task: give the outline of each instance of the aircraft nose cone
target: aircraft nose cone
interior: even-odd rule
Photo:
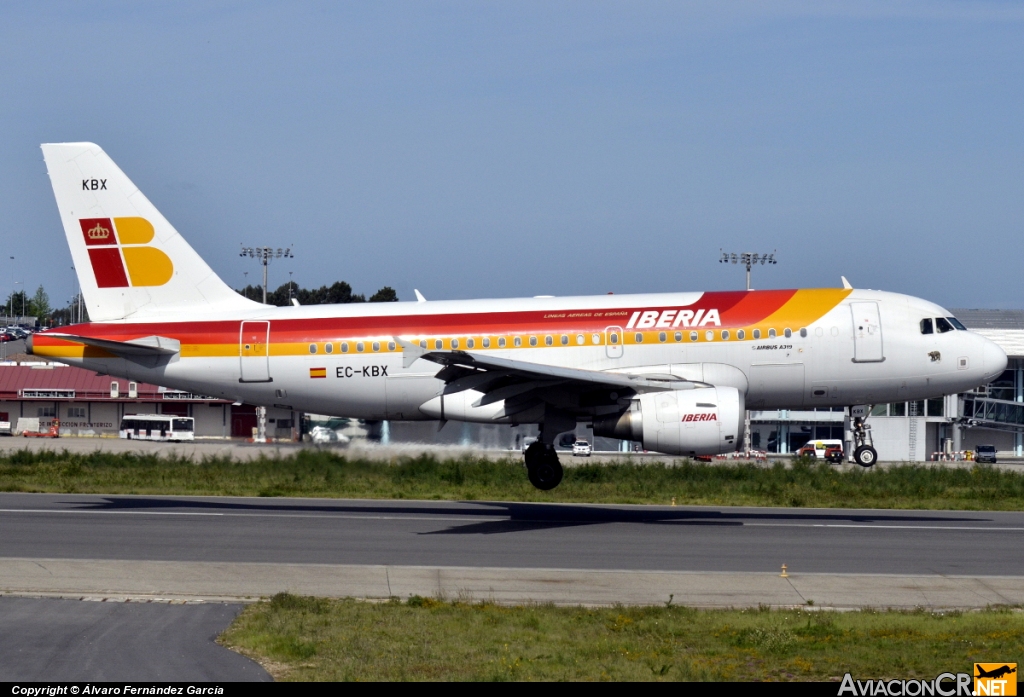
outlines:
[[[992,341],[987,339],[983,339],[985,343],[983,347],[982,356],[983,365],[986,382],[993,380],[1001,374],[1006,368],[1008,364],[1008,357],[1004,350]]]

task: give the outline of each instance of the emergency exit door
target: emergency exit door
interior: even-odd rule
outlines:
[[[621,327],[608,327],[605,331],[606,356],[610,358],[621,358],[623,354],[623,333]]]
[[[851,303],[854,334],[854,362],[879,362],[884,360],[883,343],[878,304],[874,302]]]
[[[272,382],[269,372],[269,321],[250,321],[241,323],[240,340],[240,360],[241,364],[240,373],[240,382]]]

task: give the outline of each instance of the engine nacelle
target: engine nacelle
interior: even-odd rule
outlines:
[[[645,449],[669,454],[686,455],[711,455],[734,451],[742,437],[744,425],[744,395],[734,387],[717,386],[687,390],[646,393],[633,400],[628,410],[622,414],[594,421],[593,435],[641,442]]]

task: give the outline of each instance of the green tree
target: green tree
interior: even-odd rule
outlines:
[[[48,296],[41,284],[32,298],[31,303],[33,310],[32,314],[36,316],[41,320],[48,318],[52,312]]]
[[[385,286],[370,297],[368,302],[397,302],[399,299],[395,290],[389,286]]]
[[[4,304],[4,310],[10,317],[17,317],[23,315],[32,315],[31,303],[24,292],[19,290],[10,294]]]

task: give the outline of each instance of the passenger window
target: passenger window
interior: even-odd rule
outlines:
[[[935,319],[935,323],[938,333],[944,333],[954,331],[954,327],[944,318],[940,317]]]
[[[711,342],[714,338],[714,332],[710,330],[706,331],[706,340]]]
[[[790,328],[785,328],[784,332],[784,336],[787,338],[791,338],[792,334],[792,332]]]
[[[467,339],[466,346],[467,344],[467,348],[472,349],[475,347],[475,340],[471,338]]]
[[[698,341],[698,332],[694,331],[693,330],[690,334],[690,342],[694,342]]]
[[[427,347],[427,341],[422,339],[419,343],[419,344],[421,348],[426,349]],[[347,348],[343,348],[343,351],[347,351]]]
[[[613,345],[615,345],[619,343],[619,335],[614,332],[609,335],[609,343]]]
[[[499,337],[498,342],[498,347],[503,349],[506,345],[506,338],[504,337]]]
[[[443,340],[437,339],[439,340],[435,340],[435,350],[439,350],[443,349]]]
[[[775,338],[776,336],[776,331],[773,327],[772,329],[769,329],[768,336],[770,338]]]
[[[667,341],[667,333],[663,332],[659,332],[659,341],[663,343]]]
[[[521,337],[518,337],[518,336],[513,339],[513,343],[515,347],[519,347],[522,345],[522,341]]]
[[[639,332],[635,334],[635,343],[639,343],[638,344],[643,342],[643,334]]]
[[[578,345],[582,345],[585,344],[585,338],[583,334],[578,334],[576,337],[576,341]]]
[[[316,354],[317,352],[317,345],[315,344],[310,344],[309,347],[309,353],[312,354]]]
[[[395,351],[397,347],[395,342],[388,342],[388,350],[391,351]]]
[[[345,342],[341,344],[341,349],[342,353],[348,353],[349,349],[349,343]],[[426,346],[425,342],[421,342],[421,343],[424,349]]]
[[[489,348],[491,344],[491,342],[490,338],[483,338],[482,340],[482,344],[483,348]]]
[[[458,339],[452,339],[451,342],[451,346],[452,350],[454,350],[458,349],[460,344]]]
[[[562,335],[560,338],[560,344],[564,346],[569,344],[569,337],[566,335]]]
[[[920,321],[921,334],[933,334],[933,320],[930,318],[926,318]]]
[[[545,338],[545,345],[548,346],[552,346],[554,342],[552,336],[548,334]]]
[[[380,343],[378,342],[373,342],[372,344],[372,348],[373,352],[379,352],[380,350]]]
[[[723,330],[721,334],[723,340],[729,340],[730,336],[730,332],[727,330]]]
[[[364,345],[362,342],[358,342],[356,345],[357,352],[363,352],[364,350]]]
[[[597,345],[601,343],[601,339],[600,335],[595,333],[594,335],[593,333],[591,338],[593,344]]]
[[[800,335],[802,338],[806,338],[808,334],[807,329],[805,328],[801,328],[800,331]]]
[[[754,331],[753,329],[753,337],[755,340],[761,338],[761,332],[759,329],[755,329]]]
[[[325,346],[325,352],[329,354],[333,353],[333,344],[328,342]]]
[[[538,344],[538,340],[536,336],[531,336],[529,339],[530,346],[537,346]]]
[[[682,333],[683,332],[675,332],[674,336],[674,340],[677,342],[681,342],[683,338]]]
[[[963,331],[967,331],[967,329],[959,320],[954,317],[947,317],[948,321],[957,329]]]
[[[737,335],[737,339],[741,340],[745,339],[745,331],[741,329],[742,330],[738,330]]]

